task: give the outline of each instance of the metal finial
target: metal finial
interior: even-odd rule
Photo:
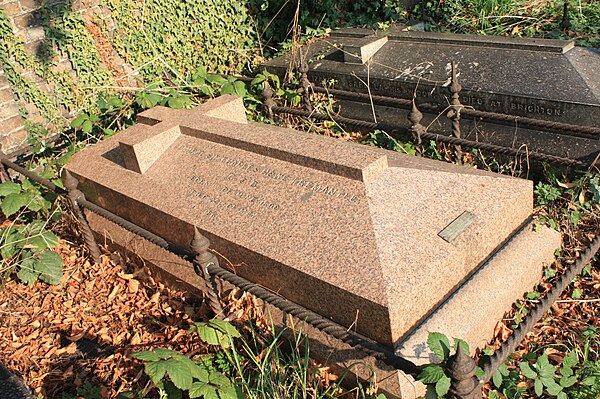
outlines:
[[[446,369],[451,379],[451,386],[449,392],[449,397],[456,399],[480,399],[482,396],[481,384],[475,375],[476,366],[475,362],[465,351],[462,344],[457,343],[456,353],[447,360]]]
[[[569,30],[570,29],[572,25],[570,21],[569,13],[568,8],[568,2],[565,1],[564,5],[563,6],[563,15],[562,20],[559,26],[560,26],[561,30],[565,31],[565,32]]]
[[[457,65],[453,60],[451,63],[451,83],[449,89],[452,94],[451,108],[446,116],[452,120],[452,133],[454,137],[459,138],[461,137],[460,112],[463,107],[460,101],[460,93],[462,89],[458,79],[458,70]],[[460,146],[456,144],[455,149],[455,154],[457,162],[460,164],[462,163],[462,150]]]
[[[457,65],[454,61],[452,62],[451,63],[451,79],[450,90],[453,95],[452,101],[452,105],[460,105],[459,96],[460,91],[462,90],[462,86],[460,84],[458,78]]]
[[[310,99],[311,89],[312,85],[308,78],[308,74],[309,68],[308,64],[304,58],[301,52],[301,59],[298,70],[301,74],[300,79],[300,87],[298,91],[302,96],[303,101],[305,108],[309,111],[313,110],[312,104]]]
[[[9,175],[3,163],[0,162],[0,183],[8,182],[11,180]],[[1,154],[0,157],[1,159]]]
[[[79,184],[79,182],[68,170],[64,169],[63,171],[63,175],[62,179],[65,187],[68,191],[76,190]]]
[[[273,120],[274,119],[272,107],[276,106],[273,96],[275,93],[266,79],[263,83],[263,89],[262,93],[263,99],[263,108],[269,119]]]
[[[411,123],[411,127],[413,128],[417,126],[423,126],[419,124],[423,118],[423,114],[419,111],[414,100],[412,102],[412,107],[410,112],[408,115],[408,119]]]
[[[223,318],[225,315],[221,304],[217,286],[213,276],[210,273],[208,269],[212,266],[218,266],[218,260],[214,254],[209,250],[210,242],[206,237],[201,234],[198,228],[194,226],[194,237],[191,243],[192,250],[196,253],[196,257],[194,259],[194,269],[197,274],[202,277],[206,288],[206,293],[211,307],[218,318]]]
[[[425,22],[427,21],[426,4],[427,3],[426,0],[421,0],[420,4],[421,12],[420,20],[423,22]]]
[[[426,131],[426,127],[421,124],[423,118],[423,114],[419,111],[413,98],[411,111],[408,115],[408,119],[411,124],[410,131],[412,135],[415,142],[415,148],[418,156],[423,154],[422,146],[422,141],[421,134]]]
[[[78,189],[79,182],[69,171],[64,169],[62,178],[65,187],[68,191],[68,199],[75,215],[81,226],[83,237],[93,262],[96,264],[101,264],[101,257],[100,250],[93,233],[86,218],[79,205],[79,201],[85,200],[85,196],[83,192]]]

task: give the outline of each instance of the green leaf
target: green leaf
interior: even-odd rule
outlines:
[[[106,138],[114,135],[117,132],[113,129],[108,128],[104,128],[103,131],[103,137]]]
[[[595,177],[590,180],[590,186],[589,190],[592,194],[593,195],[592,199],[597,203],[600,203],[600,174],[597,174]]]
[[[418,375],[417,379],[422,382],[426,384],[430,384],[435,383],[445,376],[443,368],[439,365],[429,365],[424,367],[420,374]]]
[[[451,378],[445,376],[439,380],[435,385],[435,390],[439,397],[442,397],[446,395],[446,394],[449,390],[451,383]]]
[[[117,108],[121,108],[123,105],[122,99],[117,96],[112,96],[110,97],[109,98],[109,103],[113,106]]]
[[[496,391],[489,391],[488,394],[488,399],[500,399],[500,397]]]
[[[36,236],[28,237],[25,242],[25,243],[22,248],[31,249],[35,252],[40,251],[47,249],[47,247],[46,243],[41,236],[37,235]]]
[[[430,332],[427,341],[429,349],[442,361],[447,360],[450,354],[450,344],[448,338],[444,334],[436,332]]]
[[[180,354],[177,352],[172,350],[161,348],[155,348],[154,350],[157,355],[162,359],[167,359]]]
[[[219,395],[220,399],[244,399],[245,396],[239,386],[233,385],[228,386],[219,388]],[[375,399],[386,399],[385,395],[381,394]]]
[[[566,393],[561,391],[561,392],[558,393],[557,398],[558,399],[569,399]]]
[[[155,93],[148,93],[147,98],[151,105],[151,107],[153,107],[157,105],[161,100],[162,99],[162,95]]]
[[[221,386],[228,386],[233,385],[231,381],[228,377],[221,373],[217,372],[214,372],[209,375],[209,381],[212,385]]]
[[[483,355],[490,356],[494,354],[496,352],[493,349],[489,348],[484,348],[482,351],[482,353]]]
[[[204,323],[194,323],[190,329],[191,332],[196,331],[198,334],[201,340],[211,345],[215,345],[224,348],[229,348],[231,345],[230,336],[233,338],[241,336],[238,330],[231,324],[225,321],[214,319]]]
[[[59,243],[59,239],[55,234],[51,232],[46,230],[41,233],[40,236],[45,242],[48,248],[52,248],[56,247]]]
[[[188,365],[180,359],[171,358],[165,361],[167,373],[169,377],[176,387],[183,390],[187,390],[191,387],[192,383],[192,374]]]
[[[550,364],[539,366],[538,365],[537,370],[538,374],[540,377],[553,379],[556,371],[554,366]]]
[[[35,261],[33,258],[28,258],[21,261],[20,266],[20,270],[16,273],[20,280],[29,285],[34,284],[38,279],[39,275],[40,274],[36,272],[34,267]]]
[[[19,184],[11,182],[7,182],[0,184],[0,196],[6,196],[10,194],[17,194],[21,192],[21,187]]]
[[[40,273],[40,279],[50,284],[60,284],[63,274],[62,265],[63,267],[63,262],[61,256],[57,253],[51,250],[47,250],[41,253],[39,258],[35,264],[35,270]]]
[[[475,374],[478,379],[481,380],[485,380],[486,376],[486,374],[485,372],[481,367],[477,366],[475,370]]]
[[[76,118],[72,120],[70,125],[72,128],[76,128],[81,126],[82,125],[84,121],[88,120],[88,115],[83,113],[81,114],[79,114]]]
[[[244,82],[239,80],[238,80],[233,83],[235,94],[242,97],[245,97],[247,94],[246,86]]]
[[[204,365],[200,365],[194,362],[191,362],[193,366],[190,366],[190,370],[193,378],[194,378],[201,381],[208,381],[209,379],[209,373]]]
[[[222,77],[222,76],[215,74],[207,74],[206,79],[208,81],[211,83],[215,83],[221,85],[227,83],[227,80]]]
[[[558,384],[553,381],[552,382],[552,383],[547,384],[549,385],[543,384],[546,385],[546,390],[548,393],[549,394],[553,396],[557,396],[562,390],[562,387]]]
[[[34,212],[37,212],[43,208],[47,208],[46,203],[47,205],[47,201],[43,200],[45,199],[39,195],[28,195],[28,201],[26,205],[28,209]]]
[[[582,297],[583,293],[583,291],[579,288],[574,288],[571,294],[571,298],[575,299],[579,299]]]
[[[521,372],[526,378],[533,379],[537,378],[537,373],[533,370],[528,362],[519,362],[519,367],[521,371]]]
[[[160,360],[156,361],[151,361],[145,365],[145,372],[150,378],[154,384],[158,384],[159,381],[161,381],[165,374],[167,369],[165,361]]]
[[[86,119],[81,126],[82,131],[86,133],[87,133],[91,132],[93,125],[91,120],[87,119]]]
[[[169,107],[176,109],[181,109],[188,105],[189,104],[191,104],[191,100],[186,96],[176,96],[178,97],[173,97],[169,98],[167,103]]]
[[[540,356],[536,362],[536,366],[538,374],[542,377],[551,378],[553,379],[555,371],[555,367],[549,363],[547,353],[545,353],[541,356]]]
[[[534,390],[537,396],[542,396],[543,392],[543,385],[540,379],[536,379],[534,383]]]
[[[235,89],[234,85],[230,83],[226,83],[221,87],[220,92],[223,95],[231,95],[235,94]]]
[[[203,83],[205,80],[207,76],[207,71],[206,67],[202,66],[198,68],[193,76],[193,80],[197,85],[200,80]]]
[[[188,393],[190,398],[197,398],[202,396],[204,388],[207,383],[205,382],[194,382],[190,388]]]
[[[526,295],[526,298],[531,300],[535,300],[540,298],[541,294],[539,292],[533,291],[532,292],[528,292]]]
[[[454,350],[456,351],[458,347],[459,343],[460,344],[462,348],[469,357],[470,355],[470,348],[467,342],[461,339],[457,338],[453,338],[454,342]]]
[[[219,399],[219,396],[217,392],[215,387],[214,387],[209,384],[202,382],[195,382],[189,390],[189,394],[190,398],[204,397],[206,399]]]
[[[568,377],[562,377],[559,381],[559,385],[564,388],[567,388],[573,386],[577,381],[577,376],[570,376]]]
[[[258,74],[250,83],[251,86],[254,86],[259,84],[266,80],[266,78],[264,75],[260,74]]]
[[[498,370],[493,374],[492,379],[492,380],[495,386],[499,389],[500,389],[503,381],[503,377],[500,371]]]
[[[563,359],[562,365],[566,367],[572,367],[578,364],[578,357],[576,352],[574,351],[569,351],[565,356]]]
[[[2,201],[0,208],[6,217],[8,217],[14,214],[23,206],[27,204],[27,196],[23,194],[19,193],[14,193],[6,196]]]
[[[133,353],[131,356],[136,359],[143,361],[147,361],[154,362],[160,360],[160,357],[155,353],[151,351],[141,351],[139,352]]]
[[[559,369],[561,376],[566,377],[573,375],[573,369],[570,367],[564,366]]]
[[[17,228],[12,226],[2,230],[0,250],[0,255],[1,253],[3,259],[9,259],[16,255],[17,251],[24,245],[25,241],[25,235]]]

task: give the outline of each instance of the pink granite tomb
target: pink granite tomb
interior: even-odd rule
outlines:
[[[175,110],[159,107],[140,113],[140,123],[77,154],[66,168],[78,179],[87,199],[182,247],[189,247],[196,226],[209,240],[222,266],[295,302],[386,345],[395,345],[402,355],[418,362],[430,360],[422,347],[427,331],[440,330],[479,345],[490,338],[495,324],[512,303],[540,279],[543,263],[551,262],[560,241],[558,233],[542,228],[535,233],[530,226],[533,201],[532,181],[523,180],[274,126],[246,122],[242,100],[224,95],[191,110]]]

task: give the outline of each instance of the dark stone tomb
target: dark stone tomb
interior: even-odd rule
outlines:
[[[468,109],[511,115],[505,122],[462,115],[462,138],[516,148],[583,160],[589,162],[595,158],[600,148],[600,134],[579,131],[578,126],[600,127],[600,54],[588,49],[574,46],[572,41],[481,36],[409,31],[397,26],[384,31],[374,31],[366,29],[344,29],[335,32],[330,36],[308,46],[304,51],[309,67],[308,78],[317,85],[329,84],[331,88],[375,95],[409,99],[413,98],[424,115],[423,123],[431,133],[451,133],[450,120],[445,116],[452,97],[449,87],[451,62],[457,63],[461,85],[460,102]],[[400,109],[368,101],[340,100],[338,112],[343,116],[404,126],[408,125],[407,116],[410,109]],[[284,75],[289,62],[288,56],[271,60],[263,66],[271,72]],[[528,118],[543,121],[575,125],[571,130],[560,126],[534,127],[526,123]]]

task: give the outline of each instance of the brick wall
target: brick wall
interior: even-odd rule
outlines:
[[[30,56],[35,56],[45,36],[44,29],[41,24],[39,11],[43,4],[61,4],[70,5],[72,10],[82,13],[87,20],[99,17],[105,24],[111,34],[115,26],[109,11],[100,6],[100,0],[0,0],[0,7],[12,22],[14,32],[24,40],[25,50]],[[0,64],[0,151],[6,154],[17,150],[27,144],[27,133],[25,129],[25,122],[19,113],[19,107],[27,111],[26,117],[28,121],[41,123],[52,132],[53,126],[51,121],[44,121],[39,112],[34,105],[22,101],[17,102]],[[128,85],[132,84],[133,76],[131,67],[114,51],[107,50],[105,45],[101,47],[101,57],[105,62],[105,67],[115,75],[117,81]],[[52,88],[32,71],[23,70],[22,75],[35,81],[38,86],[47,91],[51,92]],[[72,64],[65,55],[59,55],[55,67],[56,71],[67,70],[72,70]],[[64,113],[65,118],[75,117]]]

